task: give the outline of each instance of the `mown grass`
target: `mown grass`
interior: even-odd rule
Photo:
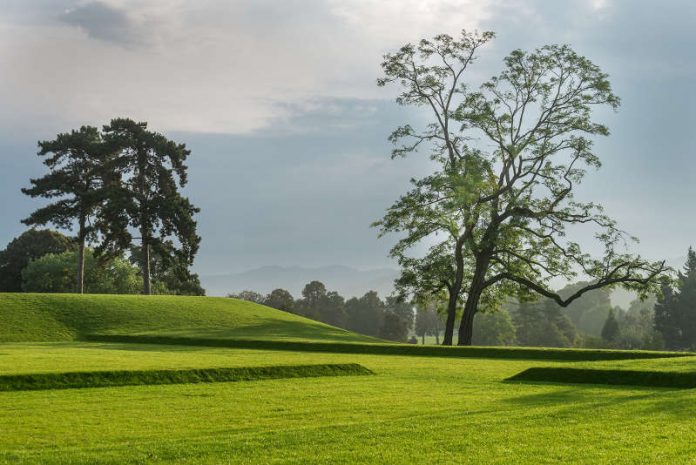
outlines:
[[[213,368],[174,370],[132,370],[86,371],[0,375],[0,391],[43,390],[145,385],[180,384],[224,382],[249,381],[271,379],[302,378],[328,376],[369,375],[371,371],[357,364],[314,364],[310,365],[289,365],[254,367]]]
[[[78,340],[91,334],[139,334],[215,338],[242,338],[304,341],[313,340],[356,342],[368,342],[377,340],[287,313],[249,302],[226,298],[170,296],[101,295],[0,293],[0,342],[45,341],[61,341]]]
[[[0,463],[25,464],[326,464],[392,464],[415,463],[462,464],[691,464],[696,454],[695,434],[696,391],[589,385],[507,383],[503,380],[532,366],[568,366],[568,362],[296,352],[175,346],[64,343],[0,345],[0,363],[7,356],[15,366],[26,352],[32,370],[49,363],[71,370],[129,363],[136,367],[219,366],[257,366],[276,362],[297,364],[357,363],[375,372],[375,376],[264,380],[251,383],[223,383],[119,387],[72,390],[1,392],[0,402]],[[25,368],[6,365],[3,372],[24,372]]]

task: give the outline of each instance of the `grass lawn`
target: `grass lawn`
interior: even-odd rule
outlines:
[[[696,389],[684,389],[557,383],[510,382],[505,380],[531,367],[695,372],[696,357],[630,360],[570,361],[567,351],[478,350],[476,358],[375,354],[372,345],[363,353],[314,352],[305,350],[262,350],[246,348],[104,342],[86,342],[80,339],[90,334],[155,335],[210,338],[343,343],[376,342],[369,339],[274,310],[229,299],[11,295],[0,295],[0,376],[73,373],[90,372],[116,370],[200,370],[205,373],[237,373],[236,368],[275,367],[290,372],[306,365],[360,364],[374,374],[296,378],[190,384],[169,384],[0,392],[0,464],[512,464],[696,464]],[[578,358],[598,356],[587,351]],[[636,358],[656,355],[636,352]]]

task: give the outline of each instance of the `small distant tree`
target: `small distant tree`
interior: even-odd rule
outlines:
[[[273,308],[288,312],[293,312],[295,303],[294,299],[290,292],[284,289],[277,288],[273,290],[266,296],[264,300],[264,304],[272,308]]]
[[[305,285],[302,291],[302,299],[298,300],[297,305],[298,313],[304,316],[315,320],[319,320],[322,313],[322,306],[326,303],[327,289],[323,283],[315,280],[310,282]]]
[[[384,314],[383,322],[378,334],[380,338],[400,342],[406,342],[408,334],[408,328],[406,320],[401,316],[392,311],[386,311]]]
[[[619,324],[615,316],[614,309],[611,309],[605,322],[601,332],[601,336],[603,340],[609,343],[615,342],[619,336],[620,331],[619,328]]]
[[[541,299],[540,301],[530,302],[522,302],[513,306],[511,313],[516,327],[516,340],[519,345],[526,346],[569,347],[574,347],[577,337],[577,333],[570,319],[562,313],[561,308],[549,299]]]
[[[11,241],[4,250],[0,251],[0,292],[22,292],[22,271],[30,262],[48,254],[59,254],[75,248],[74,240],[58,232],[50,230],[38,230],[33,228],[26,231]]]
[[[78,251],[76,262],[77,271],[76,288],[78,293],[84,293],[84,272],[85,250],[87,240],[95,234],[93,219],[102,202],[103,194],[103,176],[104,162],[107,155],[100,133],[96,127],[82,126],[79,130],[58,134],[55,140],[39,142],[39,156],[45,157],[44,162],[50,172],[40,178],[30,180],[32,186],[21,191],[29,196],[51,199],[51,203],[36,210],[22,222],[28,225],[45,225],[51,223],[58,227],[70,230],[76,224]]]
[[[240,292],[228,294],[227,297],[256,303],[261,304],[265,304],[265,299],[263,295],[255,291],[249,290],[244,290]]]
[[[115,153],[106,169],[118,175],[116,179],[108,188],[108,199],[99,218],[104,230],[104,248],[113,251],[125,251],[133,244],[132,228],[138,231],[141,251],[141,273],[143,281],[143,294],[152,293],[151,282],[152,253],[159,255],[164,262],[175,261],[181,266],[190,267],[199,246],[200,238],[196,233],[195,213],[199,211],[187,198],[181,195],[180,190],[187,182],[187,167],[185,162],[190,153],[186,146],[170,140],[160,134],[147,129],[147,123],[134,121],[126,118],[116,118],[103,128],[103,137],[109,150]]]
[[[347,320],[346,328],[352,331],[372,336],[379,336],[385,316],[385,306],[383,302],[375,291],[370,291],[359,298],[351,298],[345,304],[345,308]]]
[[[476,324],[472,342],[474,345],[489,346],[504,346],[515,345],[516,341],[516,329],[509,313],[504,307],[495,311],[477,313],[475,320]]]

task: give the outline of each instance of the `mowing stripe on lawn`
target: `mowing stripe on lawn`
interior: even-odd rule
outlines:
[[[509,378],[505,381],[544,382],[570,384],[588,384],[621,385],[674,388],[696,388],[696,372],[680,372],[658,371],[602,369],[539,367],[532,367]]]
[[[307,352],[319,352],[388,355],[443,357],[547,360],[568,361],[588,361],[645,359],[693,356],[693,353],[676,352],[578,349],[501,347],[465,347],[431,346],[403,344],[349,343],[282,341],[242,339],[221,339],[139,335],[91,334],[81,338],[86,341],[197,346]]]
[[[129,370],[26,374],[0,376],[0,391],[40,390],[143,385],[227,382],[293,378],[362,375],[371,375],[372,371],[358,364],[317,364],[315,365],[299,365],[248,367],[216,368],[176,370]]]

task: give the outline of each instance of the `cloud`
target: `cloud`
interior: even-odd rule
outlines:
[[[67,10],[58,18],[67,24],[78,27],[86,33],[89,37],[118,45],[129,47],[137,45],[143,41],[145,36],[142,30],[134,19],[128,16],[126,11],[101,2],[90,2]]]

